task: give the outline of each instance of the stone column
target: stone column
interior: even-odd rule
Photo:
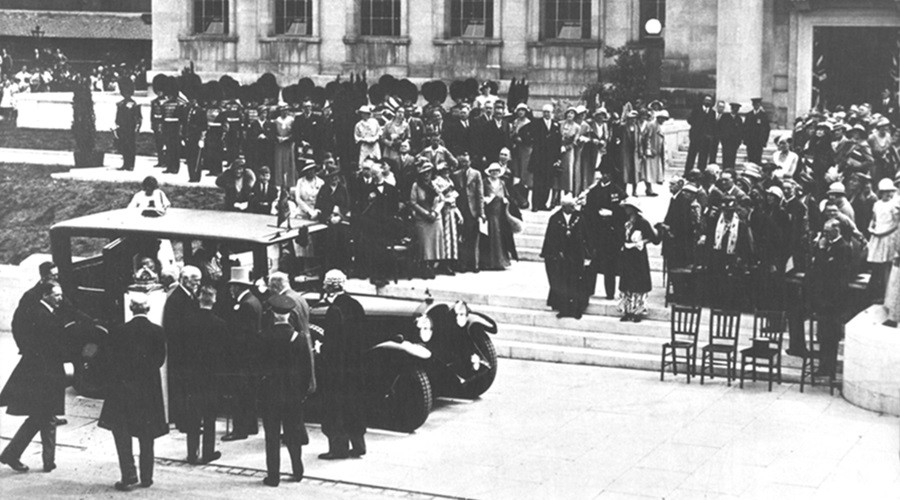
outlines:
[[[502,78],[521,78],[526,76],[527,60],[527,50],[526,41],[530,40],[529,36],[530,31],[534,31],[533,39],[536,40],[539,26],[534,26],[530,30],[528,25],[530,19],[537,19],[537,16],[530,16],[529,11],[538,9],[538,2],[530,0],[494,0],[501,3],[501,33],[495,33],[495,38],[502,38],[503,42],[501,61],[502,73]]]
[[[266,32],[259,32],[260,27],[258,15],[260,6],[266,9],[269,5],[259,6],[257,0],[233,0],[232,4],[235,11],[233,35],[237,35],[236,59],[235,64],[237,72],[250,74],[245,77],[255,80],[260,56],[258,37]]]
[[[358,0],[316,0],[320,2],[319,7],[318,21],[321,28],[318,32],[321,37],[321,70],[323,74],[333,75],[342,73],[347,51],[344,41],[344,36],[356,37],[356,22]]]
[[[152,70],[157,71],[169,71],[181,68],[180,60],[181,56],[179,42],[179,37],[189,34],[189,28],[188,24],[190,3],[179,0],[156,0],[151,3],[153,21],[151,29],[152,35]]]
[[[754,97],[766,97],[763,93],[763,53],[764,33],[764,0],[719,0],[718,6],[716,99],[728,102],[739,102],[749,104],[749,100]]]

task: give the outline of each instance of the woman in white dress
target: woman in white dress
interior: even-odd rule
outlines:
[[[795,152],[791,151],[792,138],[788,134],[778,138],[777,143],[778,150],[773,154],[772,161],[778,168],[775,173],[779,178],[793,178],[796,172],[799,160],[799,156]]]
[[[400,154],[400,145],[405,141],[409,139],[409,126],[405,116],[405,110],[400,106],[396,111],[393,120],[385,124],[382,136],[383,152],[383,158],[388,158],[394,160],[399,160]]]
[[[296,217],[301,219],[313,221],[318,219],[320,213],[315,209],[317,195],[324,184],[324,180],[317,176],[317,165],[312,159],[304,159],[305,163],[301,168],[300,174],[301,178],[297,181],[293,196],[297,209]],[[312,237],[308,238],[306,246],[301,246],[295,242],[294,247],[296,256],[301,257],[312,257],[315,255]]]
[[[377,120],[372,117],[372,110],[371,106],[366,105],[359,108],[360,120],[355,126],[354,131],[355,142],[359,144],[359,150],[358,165],[362,165],[365,159],[369,157],[377,158],[381,158],[381,152],[379,144],[379,140],[381,136],[381,128]]]
[[[878,193],[879,199],[873,204],[873,215],[868,229],[871,236],[868,245],[868,262],[872,269],[871,277],[873,290],[877,290],[878,296],[889,280],[891,271],[891,266],[896,254],[897,229],[900,224],[900,209],[895,203],[893,198],[897,189],[889,179],[882,179],[878,185]]]
[[[163,191],[159,189],[159,185],[157,179],[152,176],[148,176],[142,182],[142,190],[134,194],[132,199],[128,206],[129,209],[138,209],[144,212],[149,216],[152,211],[157,215],[162,215],[171,205],[168,199]]]

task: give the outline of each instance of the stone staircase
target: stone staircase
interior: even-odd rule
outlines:
[[[499,356],[507,358],[649,370],[658,371],[662,346],[670,337],[670,313],[664,302],[662,263],[659,246],[649,245],[652,278],[654,287],[648,299],[648,314],[642,323],[621,322],[616,301],[602,298],[602,284],[597,284],[601,295],[594,295],[582,319],[558,318],[546,305],[548,287],[544,268],[539,256],[545,226],[550,212],[528,212],[524,214],[523,232],[515,236],[521,260],[505,271],[438,277],[432,280],[401,280],[378,289],[364,281],[352,279],[347,288],[352,292],[421,300],[429,294],[439,301],[464,300],[476,310],[494,318],[500,325],[499,333],[493,337]],[[783,373],[784,381],[799,381],[801,358],[784,356]],[[751,345],[753,317],[749,315],[743,315],[740,329],[740,349]],[[709,310],[705,308],[701,322],[699,346],[704,345],[708,337]],[[651,222],[659,219],[653,214],[668,203],[660,196],[646,211]]]

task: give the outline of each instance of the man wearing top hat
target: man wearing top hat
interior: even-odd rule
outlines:
[[[257,360],[261,326],[262,306],[258,298],[251,292],[250,267],[232,267],[231,278],[228,283],[231,295],[235,302],[228,320],[231,328],[233,355],[233,369],[237,372],[236,383],[236,395],[233,409],[234,427],[231,433],[225,435],[221,440],[228,441],[246,439],[249,435],[258,433],[256,388],[257,384]]]
[[[744,142],[747,147],[747,157],[748,161],[758,164],[762,163],[762,152],[769,139],[770,129],[770,123],[768,115],[762,106],[762,99],[758,97],[751,99],[753,109],[745,116],[744,123]]]
[[[271,324],[263,330],[259,341],[261,358],[266,362],[261,371],[260,389],[265,440],[267,476],[263,480],[264,484],[275,487],[280,483],[280,452],[282,441],[287,447],[292,467],[292,480],[301,481],[304,474],[302,459],[302,445],[310,443],[303,420],[303,402],[311,391],[312,355],[308,339],[291,324],[290,317],[296,305],[287,295],[277,294],[269,298],[266,303],[270,311]]]
[[[685,172],[689,171],[693,169],[696,161],[700,169],[704,169],[709,162],[708,157],[710,150],[710,145],[715,134],[716,120],[715,110],[713,108],[713,100],[711,96],[705,95],[700,103],[692,110],[688,120],[690,127],[689,137],[690,141],[687,158],[685,166]]]
[[[733,169],[736,164],[736,155],[742,141],[744,122],[740,113],[741,103],[730,103],[730,112],[722,115],[718,122],[717,129],[717,136],[722,146],[722,169]]]
[[[132,98],[134,91],[134,83],[128,78],[124,78],[119,81],[119,91],[123,98],[117,105],[115,134],[118,148],[123,157],[123,164],[120,170],[130,171],[134,169],[136,145],[136,137],[142,122],[142,116],[140,107]]]
[[[194,354],[190,346],[195,335],[192,327],[197,311],[196,295],[201,281],[201,270],[193,266],[184,266],[180,272],[178,284],[166,300],[163,312],[162,323],[168,343],[169,358],[168,365],[168,382],[169,412],[170,420],[178,425],[185,416],[187,387],[190,383],[189,371],[194,367]]]

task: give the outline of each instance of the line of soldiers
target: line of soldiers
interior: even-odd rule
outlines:
[[[328,460],[366,455],[364,410],[358,393],[366,381],[361,362],[363,347],[360,341],[365,314],[360,304],[342,290],[347,278],[339,271],[328,272],[325,279],[326,314],[319,358],[325,375],[317,386],[313,346],[309,331],[309,308],[305,300],[290,288],[287,274],[272,273],[267,290],[255,290],[247,268],[234,268],[226,287],[229,296],[217,301],[217,288],[209,284],[201,286],[201,271],[194,266],[183,267],[178,282],[166,297],[161,327],[148,319],[151,309],[148,293],[129,292],[128,307],[134,317],[98,338],[77,335],[72,325],[84,324],[97,328],[94,321],[65,300],[54,263],[40,265],[41,280],[22,296],[13,318],[13,335],[22,357],[0,394],[0,406],[7,406],[8,414],[28,417],[0,455],[0,462],[21,473],[30,470],[20,459],[35,434],[41,433],[43,471],[55,470],[56,426],[66,424],[63,418],[67,380],[63,363],[76,361],[73,350],[83,356],[87,345],[99,345],[99,352],[92,350],[90,366],[99,373],[104,402],[97,425],[113,433],[122,478],[114,484],[120,492],[153,485],[154,440],[168,433],[170,422],[187,435],[187,463],[207,464],[222,457],[215,447],[219,399],[224,391],[235,399],[229,413],[234,419],[234,429],[222,438],[223,442],[240,440],[258,432],[258,412],[262,417],[265,439],[267,475],[264,484],[277,487],[280,481],[280,446],[287,445],[292,465],[292,479],[299,482],[304,477],[301,448],[310,441],[303,420],[303,403],[312,392],[321,392],[324,410],[323,426],[330,448],[318,457]],[[169,415],[166,419],[160,368],[168,362]],[[140,443],[139,466],[134,466],[133,439]],[[152,269],[141,268],[135,278],[153,277]]]

